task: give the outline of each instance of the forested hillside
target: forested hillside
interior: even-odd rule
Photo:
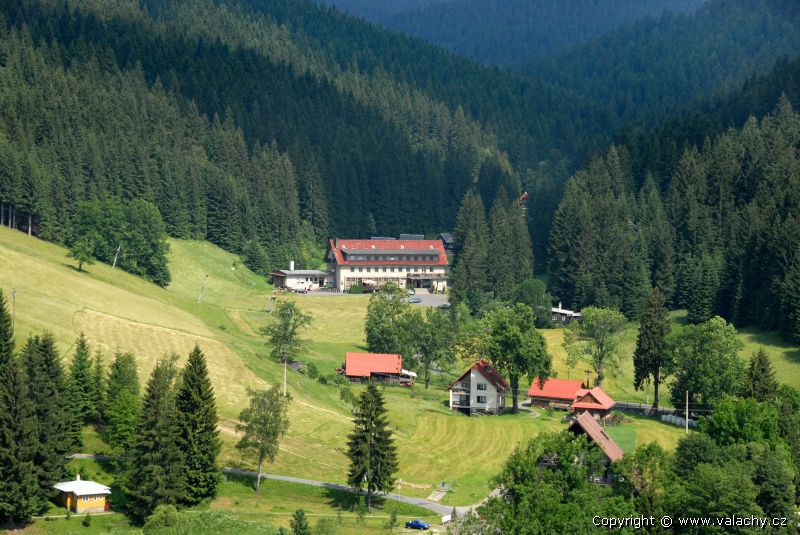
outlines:
[[[516,68],[537,57],[542,57],[573,45],[577,45],[627,23],[651,16],[658,16],[667,11],[676,13],[689,12],[700,6],[706,0],[453,0],[432,3],[421,8],[405,10],[397,14],[376,19],[383,25],[423,39],[481,63]],[[350,10],[376,20],[370,11],[354,5]]]
[[[448,0],[321,0],[320,4],[332,6],[348,13],[374,21],[378,21],[383,20],[387,17],[408,11],[413,11],[424,8],[427,6],[450,1]]]
[[[767,329],[777,329],[795,340],[800,340],[800,154],[800,118],[786,98],[781,100],[773,113],[762,120],[749,119],[742,129],[728,131],[701,147],[687,148],[669,177],[663,195],[650,175],[646,176],[642,187],[638,189],[626,150],[614,147],[603,157],[596,158],[570,180],[555,217],[551,237],[550,275],[553,293],[564,302],[579,307],[591,304],[619,307],[629,317],[638,317],[650,286],[658,286],[673,305],[688,308],[688,321],[699,324],[718,313],[739,326],[754,325]]]
[[[734,89],[754,73],[763,73],[769,70],[778,57],[800,51],[800,11],[795,0],[711,0],[692,14],[666,14],[658,19],[650,18],[608,33],[585,44],[533,62],[524,69],[529,73],[608,104],[612,114],[626,122],[646,121],[651,125],[696,99],[706,97],[724,90]]]

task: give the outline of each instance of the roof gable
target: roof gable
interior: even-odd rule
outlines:
[[[402,370],[402,358],[400,354],[386,354],[368,353],[346,352],[345,375],[352,377],[369,377],[372,373],[391,374],[401,374]]]
[[[581,380],[567,380],[555,378],[546,379],[542,385],[540,385],[539,379],[535,378],[528,392],[528,396],[539,398],[545,398],[562,400],[571,402],[575,400],[577,392],[585,387]]]
[[[506,390],[510,388],[508,384],[492,365],[486,359],[481,359],[468,368],[448,386],[449,390],[453,385],[458,382],[472,370],[474,369],[480,373],[494,386],[499,390]]]
[[[617,403],[598,386],[590,390],[582,389],[578,391],[576,399],[570,408],[577,409],[588,409],[609,410]]]
[[[570,423],[569,430],[575,432],[574,427],[579,427],[581,431],[588,435],[593,442],[598,445],[608,459],[612,462],[616,461],[622,458],[624,454],[621,449],[615,442],[597,422],[594,418],[588,411],[584,411]]]

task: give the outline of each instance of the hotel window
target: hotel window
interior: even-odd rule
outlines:
[[[363,268],[361,267],[359,267],[358,270],[359,272],[363,272]]]
[[[414,255],[414,260],[417,261],[418,261],[419,257],[418,259],[418,255]]]
[[[390,256],[389,259],[391,261],[395,261],[395,256]]]
[[[477,403],[481,404],[485,404],[487,401],[487,397],[485,396],[477,396]]]
[[[393,267],[391,267],[390,270],[391,272],[395,272],[395,268]]]
[[[354,272],[354,268],[352,265],[350,268],[350,272]]]
[[[387,272],[387,267],[383,266],[385,267],[382,268],[384,273]]]
[[[418,267],[414,267],[414,272],[419,272],[419,268]]]

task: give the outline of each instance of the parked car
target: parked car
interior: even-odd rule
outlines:
[[[415,290],[412,288],[407,290],[408,295],[412,296],[415,295]]]
[[[419,519],[414,519],[416,520],[409,521],[404,524],[407,529],[417,529],[426,530],[430,529],[430,524]]]
[[[451,305],[448,303],[444,303],[440,305],[437,307],[440,309],[449,309]]]
[[[414,304],[420,303],[422,302],[421,298],[417,297],[413,297],[408,299],[408,302]]]
[[[304,288],[300,288],[295,290],[295,292],[298,294],[306,294],[308,293],[306,289]]]

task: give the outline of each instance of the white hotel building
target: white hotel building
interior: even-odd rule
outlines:
[[[387,282],[393,282],[403,288],[426,288],[433,292],[444,292],[447,286],[448,260],[442,241],[438,240],[400,239],[385,238],[379,239],[343,239],[335,238],[330,240],[328,250],[325,258],[332,281],[332,287],[338,291],[345,292],[356,285],[375,287]]]

